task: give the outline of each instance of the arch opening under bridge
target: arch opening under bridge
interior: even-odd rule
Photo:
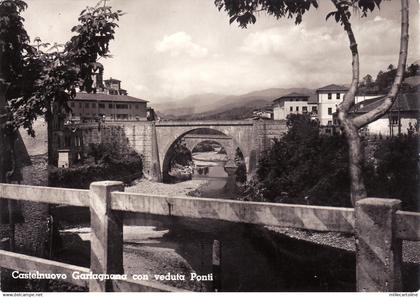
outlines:
[[[172,178],[169,173],[173,164],[173,160],[177,158],[177,154],[188,154],[186,151],[187,149],[191,157],[191,161],[193,164],[192,153],[197,146],[205,142],[210,142],[217,143],[223,150],[226,156],[225,160],[220,160],[220,163],[226,164],[228,163],[232,165],[235,164],[235,159],[237,151],[239,150],[241,158],[245,159],[244,154],[241,148],[237,143],[236,140],[220,131],[215,129],[205,128],[197,128],[185,132],[180,135],[171,143],[164,156],[162,164],[162,177],[164,182],[170,182]],[[244,168],[248,168],[246,164]]]

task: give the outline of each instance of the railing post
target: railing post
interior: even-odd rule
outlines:
[[[124,191],[123,182],[103,181],[101,182],[95,182],[90,185],[90,205],[91,227],[91,272],[94,274],[123,274],[123,224],[122,213],[111,210],[110,206],[111,198],[111,192],[116,191]],[[103,281],[92,279],[89,284],[89,290],[93,292],[107,292],[112,291],[112,283],[109,279]]]
[[[216,292],[220,292],[221,290],[221,245],[220,241],[214,239],[213,243],[212,256],[213,276],[213,291]]]
[[[6,288],[5,284],[8,280],[6,277],[6,275],[10,275],[10,273],[7,273],[7,270],[1,267],[0,268],[0,292],[5,290]],[[7,238],[1,238],[0,236],[0,250],[8,250],[9,246],[9,239]]]
[[[402,287],[401,278],[402,252],[402,241],[395,236],[396,224],[396,211],[400,209],[401,201],[393,199],[368,198],[357,201],[355,209],[356,262],[356,271],[357,291],[361,292],[386,292],[401,291]]]

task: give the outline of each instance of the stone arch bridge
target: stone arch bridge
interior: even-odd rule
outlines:
[[[190,150],[200,142],[207,140],[213,140],[220,143],[225,149],[230,159],[238,148],[242,151],[249,176],[256,170],[258,160],[262,152],[270,146],[273,138],[279,138],[286,132],[286,125],[284,121],[264,120],[225,121],[215,120],[212,121],[161,121],[155,122],[145,121],[94,123],[96,124],[77,124],[78,138],[81,134],[83,148],[87,149],[91,143],[111,143],[117,141],[121,144],[130,147],[143,156],[144,164],[144,174],[155,180],[161,180],[167,165],[171,149],[177,141],[184,139]],[[199,129],[212,130],[219,134],[196,134]]]

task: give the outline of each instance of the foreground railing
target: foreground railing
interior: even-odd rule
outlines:
[[[122,182],[105,181],[92,183],[89,190],[83,190],[0,184],[0,197],[10,199],[47,203],[89,207],[91,215],[91,262],[90,269],[48,260],[0,250],[0,267],[26,272],[37,271],[41,273],[62,273],[68,275],[65,281],[82,286],[88,286],[90,291],[182,291],[159,283],[134,280],[82,280],[71,278],[73,272],[100,274],[123,274],[123,225],[122,212],[126,211],[159,215],[212,219],[234,222],[297,228],[320,231],[333,231],[356,234],[356,278],[358,291],[401,291],[402,240],[420,240],[420,213],[399,211],[401,201],[392,199],[369,198],[358,201],[355,209],[270,203],[248,202],[229,200],[125,193]]]

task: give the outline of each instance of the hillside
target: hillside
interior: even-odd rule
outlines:
[[[308,94],[313,94],[313,90],[302,88],[271,88],[238,95],[199,94],[194,95],[175,101],[173,100],[167,103],[153,105],[162,119],[177,119],[194,120],[217,119],[244,119],[252,116],[252,111],[257,108],[263,108],[267,106],[271,106],[273,100],[277,98],[292,92],[296,92]]]

